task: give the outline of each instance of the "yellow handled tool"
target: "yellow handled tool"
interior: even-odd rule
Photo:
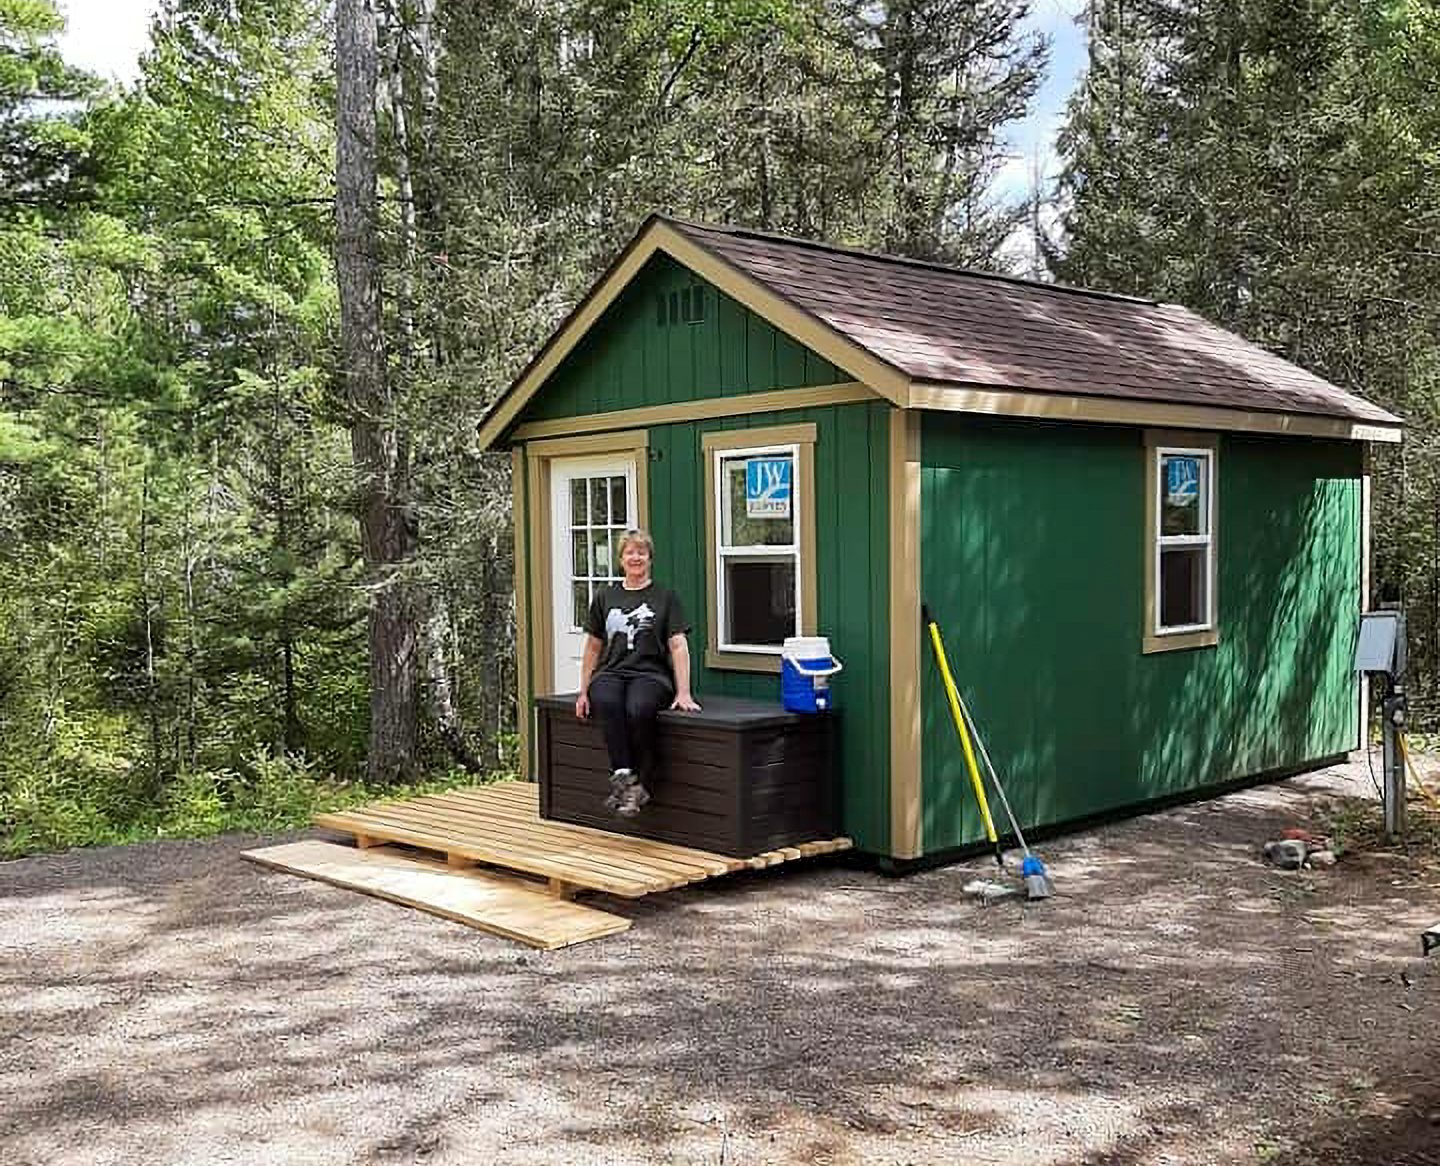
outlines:
[[[922,618],[927,628],[936,659],[943,681],[949,705],[960,741],[967,769],[983,820],[987,838],[994,847],[997,864],[1003,866],[1002,852],[975,757],[965,718],[962,713],[959,693],[951,672],[939,628],[932,618],[927,606],[922,606]]]

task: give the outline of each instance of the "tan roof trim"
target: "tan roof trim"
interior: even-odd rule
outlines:
[[[1341,418],[1113,398],[1093,397],[947,385],[916,383],[911,387],[907,403],[909,408],[1043,419],[1319,437],[1376,442],[1401,442],[1404,427],[1362,422]]]
[[[713,253],[687,238],[661,218],[652,217],[482,421],[478,434],[480,448],[491,448],[547,379],[657,251],[665,253],[786,333],[896,404],[903,404],[909,385],[908,376]]]
[[[540,438],[646,426],[655,426],[832,405],[849,404],[879,399],[879,394],[859,382],[846,382],[834,385],[768,391],[727,397],[715,396],[689,401],[549,420],[523,423],[515,427],[511,436],[517,442]]]

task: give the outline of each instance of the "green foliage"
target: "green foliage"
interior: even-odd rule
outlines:
[[[1374,579],[1402,584],[1410,616],[1413,709],[1430,725],[1440,718],[1440,422],[1435,403],[1440,384],[1440,169],[1437,164],[1440,117],[1433,95],[1440,80],[1440,20],[1433,5],[1350,0],[1227,0],[1223,3],[1093,0],[1088,9],[1090,67],[1072,100],[1061,146],[1068,163],[1061,185],[1063,238],[1052,258],[1057,275],[1065,281],[1180,302],[1332,381],[1400,413],[1410,426],[1404,448],[1377,448],[1374,459]]]
[[[93,767],[75,778],[32,770],[0,786],[0,860],[83,846],[122,844],[156,838],[203,837],[233,831],[269,832],[305,828],[317,814],[385,798],[420,796],[475,783],[475,776],[462,770],[440,771],[423,781],[407,785],[378,787],[359,781],[344,781],[325,774],[308,759],[259,749],[236,769],[186,771],[171,779],[157,798],[142,797],[121,771]],[[501,771],[488,780],[511,776]]]
[[[346,393],[337,391],[337,289],[332,267],[334,87],[330,9],[322,0],[162,0],[138,83],[108,90],[66,66],[55,48],[60,19],[50,0],[0,0],[0,734],[0,850],[7,854],[144,837],[301,825],[314,810],[377,794],[354,779],[364,770],[371,698],[364,622],[374,583],[362,570]],[[999,129],[1024,110],[1040,67],[1039,45],[1018,32],[1024,3],[855,5],[847,0],[526,0],[513,4],[381,3],[380,224],[388,372],[385,425],[405,451],[394,499],[418,533],[418,553],[395,566],[395,583],[415,590],[432,709],[415,769],[451,783],[458,723],[486,769],[517,763],[509,463],[473,449],[477,420],[651,210],[871,245],[892,241],[900,204],[919,207],[903,249],[987,263],[1014,210],[986,206],[978,193],[999,161]],[[893,101],[903,73],[909,99]]]

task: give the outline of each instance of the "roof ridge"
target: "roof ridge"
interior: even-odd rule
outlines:
[[[688,228],[777,243],[844,255],[880,262],[908,266],[970,278],[1006,283],[1037,290],[1152,306],[1163,306],[1163,301],[1119,293],[1031,279],[1005,273],[984,271],[831,243],[731,225],[691,221],[658,212],[653,217],[681,228]]]

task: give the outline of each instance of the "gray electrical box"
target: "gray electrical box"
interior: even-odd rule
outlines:
[[[1353,671],[1382,673],[1397,678],[1403,675],[1406,665],[1406,654],[1401,612],[1381,610],[1362,614]]]

